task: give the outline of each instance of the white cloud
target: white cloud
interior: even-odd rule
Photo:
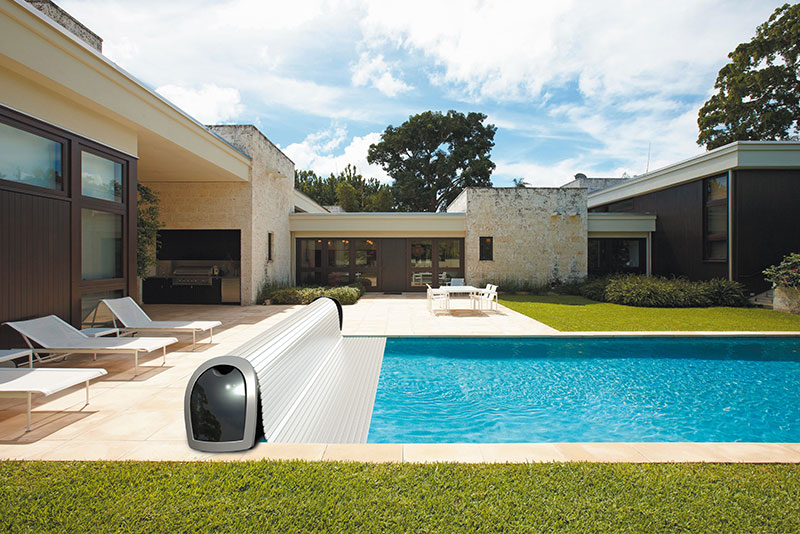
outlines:
[[[204,124],[215,124],[229,122],[239,117],[244,111],[239,92],[236,88],[221,87],[211,84],[204,84],[198,89],[182,87],[175,85],[165,85],[157,88],[156,91],[193,117]]]
[[[372,58],[368,53],[364,52],[360,54],[358,63],[351,67],[352,75],[352,83],[356,86],[361,86],[370,85],[375,88],[388,97],[394,97],[401,93],[409,91],[414,88],[392,75],[391,68],[385,61],[383,55],[378,55]]]
[[[458,85],[465,98],[482,100],[523,101],[539,97],[545,86],[560,86],[574,81],[585,96],[592,97],[703,91],[709,86],[709,74],[714,75],[736,44],[752,36],[756,21],[763,21],[775,7],[771,2],[737,4],[736,9],[723,0],[702,0],[682,3],[666,2],[567,0],[546,3],[523,0],[436,2],[409,0],[405,2],[370,2],[361,24],[365,43],[388,42],[427,57],[441,68],[430,78],[433,83]]]
[[[391,179],[380,166],[369,164],[366,159],[369,146],[380,141],[381,133],[377,132],[369,133],[363,136],[354,136],[348,145],[337,155],[333,150],[341,146],[346,136],[346,131],[339,127],[333,128],[310,134],[300,143],[293,143],[282,149],[287,156],[294,161],[297,170],[312,169],[317,175],[326,176],[332,173],[337,174],[342,171],[348,165],[354,165],[365,178],[375,178],[387,184]]]

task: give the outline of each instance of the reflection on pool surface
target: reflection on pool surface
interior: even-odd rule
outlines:
[[[393,338],[387,342],[368,441],[372,443],[444,443],[694,441],[800,442],[800,338],[632,338]]]

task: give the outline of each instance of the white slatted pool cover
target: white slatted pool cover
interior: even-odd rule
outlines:
[[[321,443],[366,443],[386,340],[382,337],[342,337],[335,303],[327,298],[299,310],[273,328],[238,347],[231,355],[243,357],[251,362],[257,373],[261,397],[264,434],[268,442]]]

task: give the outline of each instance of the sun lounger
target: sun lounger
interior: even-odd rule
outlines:
[[[196,336],[198,332],[210,331],[209,343],[213,342],[213,328],[221,325],[221,321],[153,321],[139,306],[131,297],[126,297],[115,299],[105,299],[101,301],[113,314],[115,327],[118,320],[126,330],[134,330],[138,332],[170,332],[174,333],[191,332],[193,337],[193,351],[196,343]]]
[[[47,396],[82,383],[86,383],[86,404],[89,404],[89,380],[108,374],[105,369],[40,368],[35,369],[23,368],[12,369],[3,367],[0,371],[0,397],[27,397],[27,418],[26,431],[30,430],[32,402],[32,395],[37,392]]]
[[[40,355],[47,354],[64,356],[76,353],[93,353],[96,360],[97,354],[127,353],[133,355],[135,363],[134,376],[138,375],[138,360],[140,352],[145,354],[162,348],[164,364],[166,360],[166,347],[178,341],[175,337],[156,337],[148,338],[144,337],[130,338],[123,337],[101,338],[91,338],[73,327],[55,315],[22,321],[4,323],[21,334],[23,338],[36,356],[41,360]],[[35,348],[31,342],[38,344],[41,348]]]

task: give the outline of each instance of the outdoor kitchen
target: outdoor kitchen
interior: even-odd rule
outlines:
[[[144,303],[151,304],[239,304],[241,300],[241,278],[240,274],[241,244],[239,230],[160,230],[155,275],[143,281],[142,296]]]

